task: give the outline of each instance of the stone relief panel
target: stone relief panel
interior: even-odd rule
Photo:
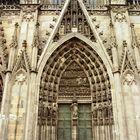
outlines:
[[[13,83],[11,90],[11,103],[9,107],[10,107],[10,111],[8,120],[9,124],[8,133],[8,140],[15,139],[23,139],[24,130],[25,124],[25,116],[26,112],[27,98],[28,87],[27,82],[27,75],[22,71],[20,71],[15,75]]]

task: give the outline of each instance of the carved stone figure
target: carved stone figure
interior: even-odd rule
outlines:
[[[52,106],[52,114],[53,118],[55,118],[57,114],[58,107],[57,103],[53,103]]]
[[[72,112],[72,116],[74,119],[78,117],[78,106],[77,102],[73,102],[75,103],[72,103],[71,108]]]
[[[52,107],[50,103],[46,103],[45,105],[47,116],[47,117],[51,117],[52,111]]]

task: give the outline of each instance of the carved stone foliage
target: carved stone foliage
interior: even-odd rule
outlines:
[[[113,8],[112,6],[112,10],[114,13],[114,21],[117,22],[127,22],[126,15],[125,16],[127,9],[125,6],[114,6]]]
[[[20,9],[18,5],[7,5],[8,3],[7,4],[3,4],[1,5],[0,3],[0,16],[13,16],[18,15],[19,17],[20,13]],[[4,1],[5,1],[6,0],[4,0]]]
[[[35,13],[36,9],[40,6],[34,5],[24,5],[26,6],[21,6],[22,12],[23,10],[22,20],[24,21],[28,21],[29,22],[34,21],[35,15]]]
[[[61,46],[52,54],[50,58],[47,62],[43,72],[42,75],[40,86],[39,105],[39,112],[38,117],[41,118],[40,114],[42,109],[43,111],[42,105],[45,103],[49,102],[54,103],[60,100],[64,100],[62,101],[68,100],[73,101],[74,96],[77,100],[81,100],[86,101],[84,100],[92,101],[93,105],[93,116],[95,125],[112,125],[113,123],[112,100],[110,88],[111,88],[108,74],[106,68],[101,59],[95,51],[86,44],[75,38],[73,38]],[[102,111],[103,117],[95,117],[94,114],[99,113],[99,107]],[[39,122],[42,122],[44,120],[39,119]]]
[[[84,35],[90,39],[90,40],[95,41],[96,41],[93,33],[90,28],[84,15],[82,10],[81,9],[77,0],[71,0],[69,5],[68,8],[68,9],[64,16],[60,26],[56,35],[54,39],[54,41],[57,41],[60,37],[72,32],[78,32]]]

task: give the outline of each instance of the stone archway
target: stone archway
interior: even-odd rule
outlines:
[[[75,103],[78,105],[81,104],[85,104],[89,103],[91,107],[90,108],[92,131],[93,133],[92,138],[99,140],[102,136],[102,140],[106,139],[113,140],[113,130],[112,132],[113,120],[112,101],[110,80],[107,71],[106,67],[100,57],[92,48],[82,41],[76,38],[72,38],[60,46],[53,52],[51,56],[48,60],[43,70],[41,78],[39,99],[38,116],[38,139],[44,140],[47,138],[51,140],[55,140],[57,135],[58,121],[59,103],[65,103],[72,105]],[[78,118],[74,119],[72,116],[71,119],[73,128],[77,128],[77,124]],[[77,135],[74,133],[72,133],[72,139],[76,139]]]

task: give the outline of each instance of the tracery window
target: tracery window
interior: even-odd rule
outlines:
[[[127,3],[130,5],[136,5],[140,4],[140,0],[127,0]]]

